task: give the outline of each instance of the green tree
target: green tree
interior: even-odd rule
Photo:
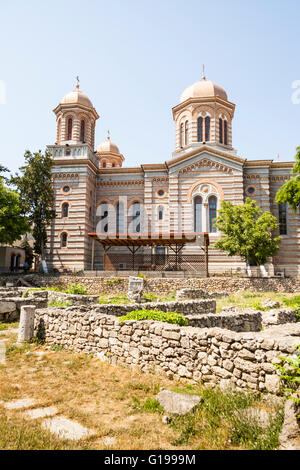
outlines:
[[[25,236],[20,245],[20,248],[24,249],[25,253],[25,261],[29,264],[29,268],[31,268],[33,263],[34,257],[33,249],[29,243],[27,236]]]
[[[247,198],[244,204],[238,205],[234,205],[230,202],[223,201],[218,216],[215,221],[215,225],[221,232],[224,236],[213,245],[217,248],[228,253],[229,256],[239,255],[248,263],[253,262],[257,265],[261,265],[267,262],[268,258],[274,255],[279,248],[279,243],[282,237],[273,237],[272,232],[276,231],[278,227],[277,219],[268,211],[262,211],[251,199]]]
[[[53,210],[54,202],[54,193],[52,183],[52,176],[51,171],[53,162],[50,153],[46,151],[44,155],[40,151],[32,154],[30,151],[26,151],[24,156],[26,164],[19,168],[21,175],[17,174],[10,179],[10,183],[16,187],[19,194],[21,196],[23,212],[28,216],[32,228],[32,232],[34,240],[34,249],[35,253],[40,254],[44,259],[44,249],[47,242],[47,227],[55,216],[55,211]]]
[[[295,158],[296,162],[293,167],[292,172],[295,176],[294,176],[282,186],[276,195],[276,203],[288,203],[295,213],[300,204],[300,147],[295,148],[297,152]]]
[[[31,229],[27,218],[22,212],[20,197],[17,192],[10,189],[4,184],[5,178],[1,174],[3,172],[9,171],[2,166],[0,166],[0,242],[1,243],[12,245],[17,240],[22,238],[25,233]]]

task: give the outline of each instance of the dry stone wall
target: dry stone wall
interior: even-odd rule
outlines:
[[[113,364],[121,363],[137,367],[146,372],[164,373],[171,378],[229,386],[233,385],[238,389],[248,388],[259,391],[267,390],[272,393],[279,393],[280,378],[271,362],[281,355],[289,355],[295,352],[300,338],[300,323],[288,324],[281,326],[275,326],[258,333],[240,333],[218,328],[181,327],[164,323],[149,321],[128,321],[120,323],[117,318],[83,307],[70,307],[62,309],[37,309],[35,316],[35,333],[51,344],[61,345],[74,351],[98,355],[98,357]]]
[[[277,292],[300,292],[300,279],[296,278],[267,278],[269,279],[255,278],[223,277],[213,277],[209,278],[189,278],[185,279],[171,278],[147,278],[144,287],[144,292],[154,292],[157,296],[162,296],[170,293],[174,293],[178,290],[187,288],[190,289],[203,289],[205,292],[212,293],[224,292],[228,294],[242,290],[246,290],[268,292],[272,291]],[[105,293],[109,295],[123,293],[128,291],[128,277],[97,277],[62,275],[57,276],[49,275],[29,275],[24,277],[31,284],[38,287],[43,286],[56,286],[64,288],[73,283],[83,284],[91,295],[99,295]],[[0,285],[4,285],[9,281],[17,281],[20,276],[9,275],[11,276],[0,276]]]

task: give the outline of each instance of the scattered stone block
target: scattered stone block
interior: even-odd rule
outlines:
[[[242,409],[237,411],[236,414],[237,415],[243,419],[252,422],[256,424],[260,427],[263,428],[267,428],[270,424],[271,420],[273,416],[273,413],[270,413],[263,409],[254,407],[247,407],[249,408]]]
[[[195,395],[186,395],[166,390],[159,392],[156,398],[167,413],[183,415],[188,413],[194,409],[197,405],[203,401],[202,397]]]
[[[55,415],[58,411],[56,407],[52,406],[54,407],[38,408],[26,411],[25,414],[25,415],[31,419],[35,419],[42,418]]]
[[[129,279],[128,289],[127,296],[130,300],[136,302],[140,302],[142,301],[142,297],[144,285],[144,281],[142,277],[136,277],[130,276]]]
[[[285,405],[285,409],[284,422],[282,428],[281,433],[279,437],[280,450],[300,450],[300,420],[296,417],[300,412],[299,407],[298,409],[292,400],[287,400]]]
[[[280,302],[276,301],[272,301],[271,299],[267,299],[262,303],[262,307],[264,308],[271,309],[275,309],[280,307]]]
[[[103,445],[107,447],[114,446],[116,443],[116,439],[113,437],[112,437],[106,436],[108,437],[104,437],[102,440]]]
[[[36,400],[32,398],[22,398],[24,399],[20,399],[14,400],[10,402],[5,403],[4,406],[7,409],[15,410],[20,409],[24,409],[29,408],[35,405],[36,405]]]
[[[73,440],[79,440],[90,436],[96,433],[95,432],[84,427],[80,424],[69,419],[64,417],[54,417],[52,418],[48,418],[43,421],[41,425],[43,429],[45,429],[58,436],[59,438]]]

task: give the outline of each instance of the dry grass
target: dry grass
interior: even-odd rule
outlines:
[[[160,450],[232,449],[254,448],[251,442],[251,433],[256,436],[255,441],[262,448],[275,448],[282,417],[279,410],[276,423],[268,435],[268,440],[260,438],[260,431],[251,423],[243,423],[244,428],[239,431],[238,424],[231,421],[235,411],[251,405],[266,407],[257,397],[233,393],[227,395],[223,392],[179,383],[157,375],[145,374],[133,369],[103,363],[97,358],[64,350],[58,347],[50,349],[35,343],[18,348],[15,344],[17,333],[7,330],[1,332],[0,339],[7,339],[7,360],[5,365],[0,365],[0,400],[7,401],[27,397],[36,399],[39,406],[55,405],[61,415],[74,420],[87,427],[96,431],[96,434],[88,439],[77,442],[57,439],[40,427],[41,420],[25,420],[23,411],[7,410],[0,405],[0,449],[107,449],[103,442],[104,437],[115,437],[115,444],[108,449],[131,450],[155,449]],[[153,399],[162,388],[199,394],[205,397],[203,404],[186,417],[173,419],[169,425],[163,424],[161,411]],[[233,296],[218,300],[218,311],[224,305],[234,304],[247,307],[251,301],[261,301],[267,298],[286,298],[290,294],[256,294],[243,292]],[[37,351],[46,351],[47,354],[39,358]]]
[[[250,307],[254,303],[263,303],[266,299],[277,300],[280,302],[283,302],[283,300],[294,296],[296,294],[286,293],[264,292],[255,292],[244,290],[246,291],[240,291],[231,295],[217,299],[217,313],[221,312],[222,308],[225,306],[233,305],[237,307],[244,308]]]

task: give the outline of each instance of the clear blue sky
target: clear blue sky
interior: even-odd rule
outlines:
[[[169,160],[174,149],[174,127],[171,110],[179,101],[180,95],[185,88],[201,78],[201,67],[204,62],[206,69],[206,77],[224,87],[230,100],[236,104],[236,112],[233,124],[233,144],[240,156],[250,159],[276,158],[278,152],[283,160],[293,160],[296,146],[300,145],[300,105],[292,104],[292,83],[300,78],[299,0],[205,0],[59,0],[32,1],[0,0],[1,12],[0,47],[0,81],[6,85],[6,104],[0,104],[0,162],[14,171],[22,164],[25,150],[38,151],[55,142],[55,117],[52,111],[66,93],[75,87],[75,76],[80,75],[80,87],[91,99],[100,116],[96,129],[96,146],[106,138],[107,129],[125,157],[127,166]]]

